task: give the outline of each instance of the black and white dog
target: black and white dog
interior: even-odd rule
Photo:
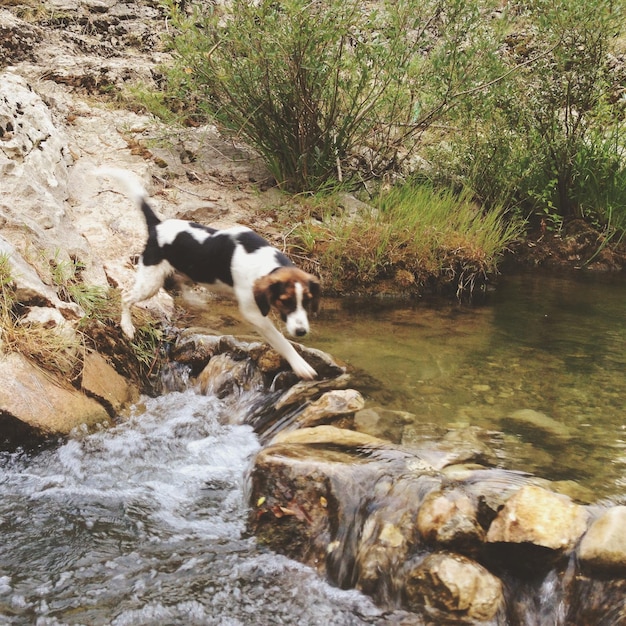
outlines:
[[[194,281],[223,289],[225,285],[234,293],[243,317],[256,328],[269,344],[287,360],[296,375],[303,379],[313,379],[317,373],[298,353],[293,346],[277,329],[267,316],[272,308],[277,309],[291,337],[303,337],[310,331],[307,310],[315,313],[319,307],[320,283],[316,277],[299,269],[284,255],[251,229],[244,227],[236,227],[220,230],[179,219],[160,220],[147,202],[147,192],[132,174],[122,169],[103,167],[96,171],[98,175],[115,179],[127,194],[138,203],[144,215],[148,230],[148,239],[139,264],[135,283],[131,290],[124,293],[122,300],[121,326],[124,333],[132,339],[135,331],[131,317],[131,306],[155,295],[175,269]]]

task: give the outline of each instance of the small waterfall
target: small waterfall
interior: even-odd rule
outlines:
[[[0,623],[16,625],[84,624],[126,626],[163,624],[232,626],[247,624],[334,624],[338,626],[381,623],[382,613],[369,599],[354,591],[341,591],[326,584],[309,568],[259,548],[253,539],[245,536],[244,476],[260,442],[250,426],[243,425],[229,404],[213,396],[201,396],[190,390],[143,400],[130,419],[110,429],[90,434],[78,434],[65,442],[32,455],[23,451],[0,455],[0,525],[3,543],[0,553]]]

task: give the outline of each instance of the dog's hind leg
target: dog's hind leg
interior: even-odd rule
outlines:
[[[122,331],[128,338],[133,339],[135,332],[135,328],[132,322],[131,309],[133,305],[148,299],[156,294],[163,285],[165,280],[172,270],[171,266],[166,261],[162,261],[160,264],[147,266],[140,262],[138,266],[137,273],[133,287],[122,295],[121,324]]]

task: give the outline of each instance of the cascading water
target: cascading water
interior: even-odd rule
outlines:
[[[338,590],[324,583],[314,571],[280,556],[259,549],[252,538],[245,538],[245,508],[243,484],[250,459],[260,445],[251,427],[235,423],[239,417],[218,399],[184,391],[145,401],[145,410],[110,430],[75,436],[64,443],[35,453],[5,453],[1,458],[0,489],[0,521],[2,544],[0,555],[0,624],[79,624],[119,626],[149,624],[213,624],[223,626],[245,624],[378,624],[382,614],[367,598],[356,592]]]

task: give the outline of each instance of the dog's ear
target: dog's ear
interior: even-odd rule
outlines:
[[[278,297],[280,295],[281,283],[275,279],[272,275],[267,275],[256,280],[253,285],[253,293],[255,301],[263,316],[267,316],[269,314],[272,304]]]
[[[321,285],[319,279],[312,275],[309,280],[309,290],[312,296],[312,299],[310,309],[312,313],[316,314],[319,310],[320,299],[321,293]]]

